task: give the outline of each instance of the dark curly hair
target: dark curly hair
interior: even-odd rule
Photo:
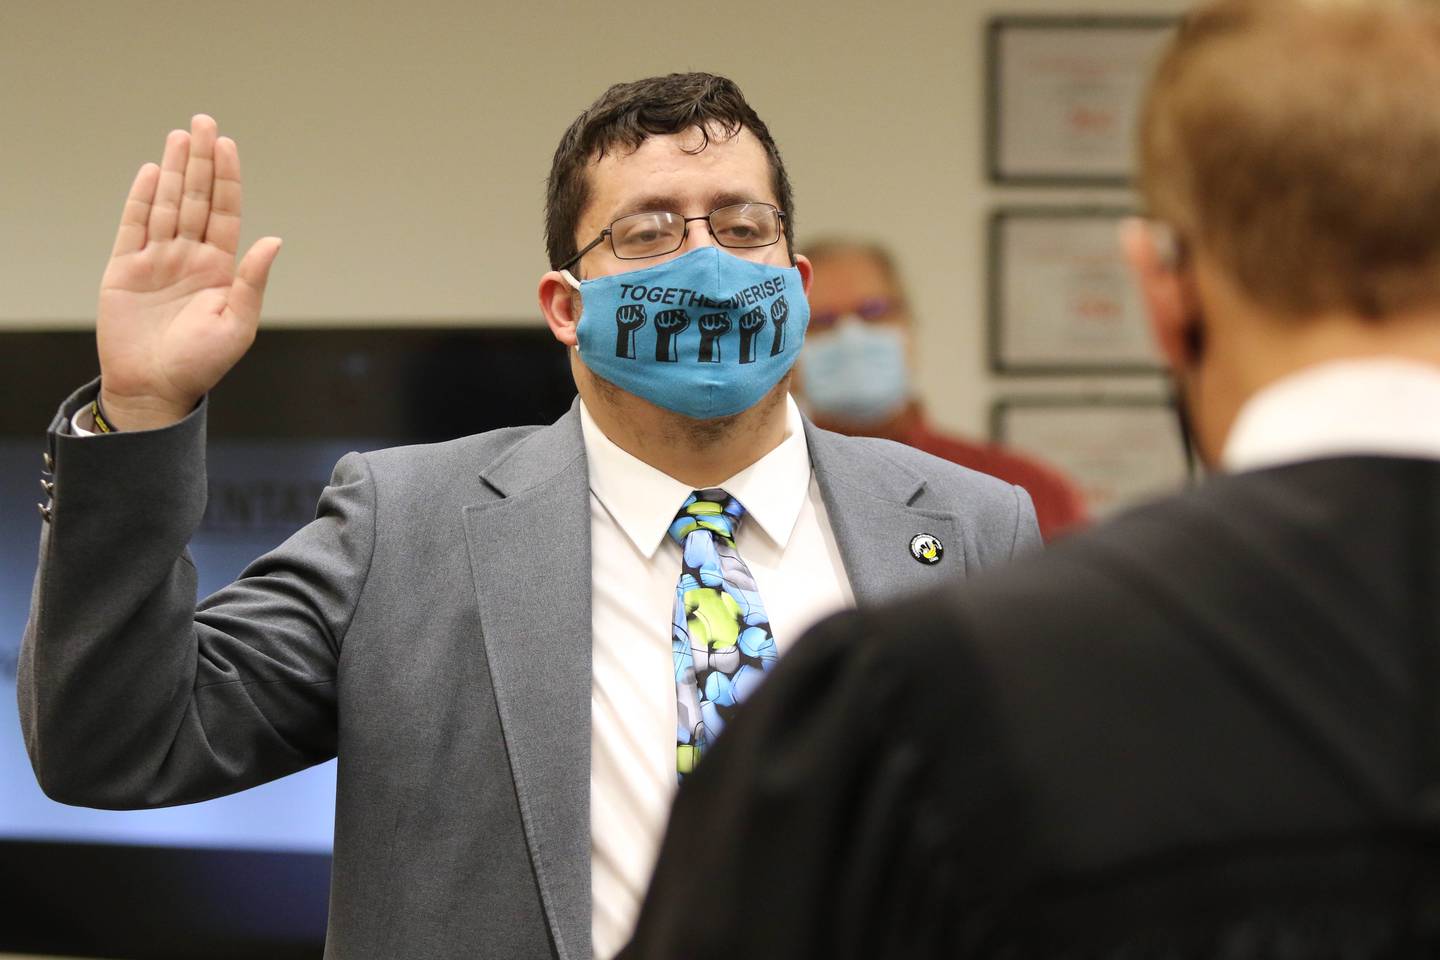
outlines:
[[[726,78],[706,73],[679,73],[613,85],[569,126],[556,149],[547,186],[545,224],[547,252],[552,269],[568,261],[578,252],[574,230],[590,196],[586,165],[618,146],[634,151],[650,136],[674,134],[698,127],[704,138],[695,152],[703,150],[717,131],[727,139],[747,128],[762,144],[769,160],[773,190],[783,213],[787,246],[793,250],[793,199],[790,185],[778,148],[767,127],[746,101],[738,85]]]

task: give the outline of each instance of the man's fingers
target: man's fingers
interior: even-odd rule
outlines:
[[[150,211],[147,229],[148,240],[152,242],[172,239],[175,235],[179,212],[179,205],[183,188],[184,170],[189,151],[190,137],[185,131],[175,130],[168,135],[162,159],[154,201]]]
[[[122,212],[121,220],[111,255],[115,257],[137,252],[144,247],[147,235],[147,223],[156,190],[160,169],[155,163],[146,163],[141,167],[133,181]]]
[[[214,155],[214,183],[209,220],[204,238],[207,243],[213,244],[233,255],[237,253],[241,226],[242,191],[238,149],[234,141],[227,137],[221,137],[215,142]]]
[[[178,221],[178,235],[183,238],[199,241],[204,237],[211,207],[211,195],[214,178],[214,152],[216,140],[216,122],[206,114],[199,114],[192,118],[189,150],[185,165]]]
[[[271,267],[280,249],[282,241],[275,237],[266,237],[256,241],[241,260],[228,296],[225,311],[227,318],[251,328],[258,324],[264,293]]]

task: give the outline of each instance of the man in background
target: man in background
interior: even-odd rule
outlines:
[[[1140,130],[1140,183],[1152,221],[1127,224],[1123,242],[1206,463],[1222,473],[1191,493],[1143,507],[981,582],[823,624],[799,644],[679,799],[630,957],[973,957],[1358,958],[1435,956],[1440,946],[1440,333],[1440,9],[1432,0],[1217,0],[1187,16],[1148,89]]]
[[[1026,454],[936,431],[914,393],[915,321],[891,252],[878,243],[832,239],[807,244],[804,252],[812,264],[811,323],[800,365],[799,394],[815,423],[847,435],[880,437],[900,442],[1024,488],[1033,500],[1041,532],[1047,540],[1086,521],[1086,509],[1080,489],[1054,467]]]

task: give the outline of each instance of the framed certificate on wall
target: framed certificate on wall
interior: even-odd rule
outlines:
[[[1028,16],[992,18],[987,31],[987,166],[991,180],[1004,185],[1125,185],[1131,180],[1134,133],[1143,91],[1161,50],[1178,22],[1174,17],[1084,17]]]
[[[1138,292],[1122,255],[1118,234],[1119,223],[1134,211],[1116,207],[1014,207],[999,209],[990,217],[988,243],[988,342],[991,369],[1000,373],[1055,374],[1155,373],[1164,367],[1153,341]]]
[[[1003,398],[992,406],[991,429],[995,441],[1041,456],[1069,474],[1080,485],[1093,518],[1098,519],[1138,502],[1180,491],[1187,479],[1187,461],[1180,441],[1173,404],[1165,397],[1060,395]]]

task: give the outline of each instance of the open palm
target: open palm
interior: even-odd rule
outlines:
[[[216,121],[205,115],[195,116],[189,133],[174,130],[167,138],[161,164],[146,163],[135,176],[101,286],[97,326],[97,342],[101,371],[101,403],[109,419],[122,430],[164,426],[183,418],[243,355],[255,338],[268,273],[281,245],[273,236],[256,241],[236,266],[241,224],[241,183],[238,150],[233,140],[217,136]]]

